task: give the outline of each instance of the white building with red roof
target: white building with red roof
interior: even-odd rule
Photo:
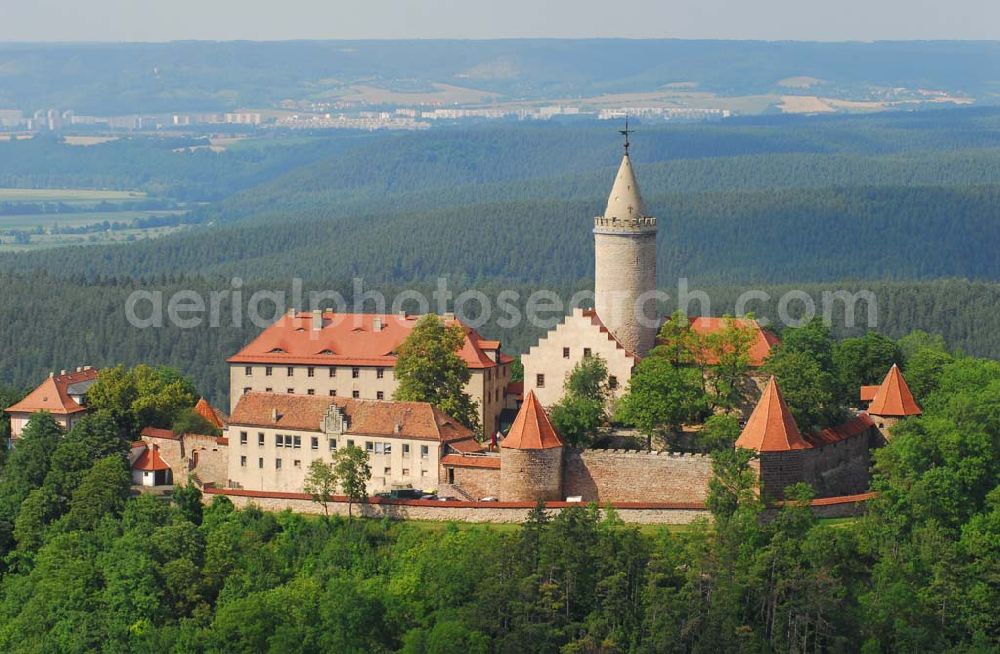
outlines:
[[[404,314],[349,314],[317,311],[304,313],[292,311],[280,318],[228,361],[230,365],[230,410],[234,412],[242,395],[251,392],[387,401],[391,399],[397,387],[394,371],[397,350],[421,317]],[[468,366],[472,376],[465,390],[478,403],[484,435],[495,432],[504,403],[504,390],[510,379],[512,358],[500,352],[501,341],[485,339],[469,326],[449,315],[443,318],[450,324],[457,324],[464,330],[465,340],[458,353]]]
[[[73,371],[62,370],[58,375],[53,373],[23,399],[4,410],[10,419],[12,442],[20,437],[24,427],[34,414],[44,411],[50,413],[58,424],[68,430],[88,412],[86,399],[87,391],[97,380],[99,371],[89,366],[77,368]]]

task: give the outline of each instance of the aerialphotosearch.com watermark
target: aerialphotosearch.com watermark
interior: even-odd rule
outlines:
[[[476,289],[463,290],[456,295],[449,287],[447,278],[438,278],[434,289],[428,293],[414,289],[401,290],[390,299],[379,290],[366,289],[361,278],[353,279],[349,302],[342,293],[333,290],[305,291],[302,278],[293,278],[287,290],[261,289],[247,291],[241,278],[233,277],[227,287],[209,291],[181,290],[166,295],[162,290],[136,290],[127,297],[124,309],[127,322],[137,329],[170,327],[193,329],[205,326],[242,328],[249,324],[262,330],[290,312],[332,311],[334,316],[326,315],[325,322],[356,320],[361,327],[361,314],[379,314],[392,316],[421,315],[432,312],[441,315],[454,315],[467,325],[477,329],[492,321],[502,329],[517,328],[525,322],[538,329],[551,329],[574,309],[595,306],[595,293],[589,290],[579,291],[566,298],[552,290],[538,289],[526,295],[511,289],[501,290],[492,297]],[[867,290],[823,291],[818,299],[803,290],[788,290],[776,298],[762,289],[750,289],[741,293],[722,313],[739,317],[753,313],[762,327],[776,323],[760,310],[774,308],[778,325],[797,327],[820,315],[829,325],[835,313],[843,316],[843,325],[849,328],[862,325],[870,329],[877,327],[878,313],[876,294]],[[672,305],[687,315],[712,315],[713,304],[707,291],[690,288],[688,278],[679,278],[675,298],[659,288],[636,296],[625,292],[611,294],[605,309],[613,315],[601,315],[605,322],[632,314],[640,326],[656,328],[662,323],[663,307]]]

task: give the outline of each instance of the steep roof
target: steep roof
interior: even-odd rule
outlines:
[[[874,399],[880,387],[879,385],[864,385],[860,387],[859,396],[860,400],[864,402],[870,402]]]
[[[604,324],[602,320],[597,313],[595,309],[581,309],[583,317],[589,318],[592,324],[612,342],[616,345],[617,349],[623,350],[626,356],[634,359],[638,359],[637,355],[625,347]]]
[[[506,437],[501,444],[502,448],[515,449],[548,449],[564,446],[556,431],[533,391],[528,391],[523,403]]]
[[[356,314],[327,312],[322,313],[321,328],[315,329],[313,314],[306,312],[285,314],[236,354],[227,360],[231,363],[269,363],[277,365],[302,364],[306,365],[395,366],[396,351],[415,326],[420,316],[393,314]],[[500,341],[484,339],[472,328],[455,319],[446,319],[448,325],[460,325],[466,336],[458,354],[471,369],[483,369],[510,362],[512,358],[499,353]],[[496,361],[489,354],[494,353]]]
[[[627,152],[623,158],[613,184],[604,215],[606,219],[616,218],[620,219],[642,217],[647,215],[647,211],[641,196],[640,190]]]
[[[154,445],[148,448],[136,459],[131,468],[143,471],[156,471],[169,469],[169,465],[164,461],[160,455],[158,446]]]
[[[292,429],[316,432],[322,430],[322,423],[331,406],[337,406],[346,417],[348,434],[375,435],[447,442],[472,437],[472,430],[427,403],[378,401],[344,398],[250,392],[241,396],[230,418],[230,426],[247,426]]]
[[[866,432],[876,424],[867,413],[862,412],[844,423],[826,428],[817,433],[810,434],[808,440],[815,446],[821,446],[839,442],[858,436]]]
[[[776,452],[811,448],[810,444],[804,440],[781,394],[776,380],[771,377],[759,401],[736,442],[736,446],[761,452]]]
[[[885,416],[903,416],[920,415],[922,411],[915,401],[910,390],[897,365],[894,364],[878,389],[868,408],[869,414]]]
[[[210,424],[222,430],[225,426],[221,412],[213,407],[202,397],[197,402],[193,410]]]
[[[749,365],[753,367],[761,367],[769,355],[772,348],[780,342],[776,335],[760,326],[756,320],[744,318],[732,318],[732,322],[742,328],[747,328],[755,332],[750,346],[749,357]],[[703,336],[723,330],[726,326],[726,319],[717,317],[690,317],[690,328],[696,333]],[[717,357],[712,356],[706,352],[704,364],[713,365],[718,363]]]
[[[66,415],[87,411],[86,407],[82,406],[72,398],[84,395],[89,388],[96,380],[98,376],[98,370],[90,368],[62,374],[49,376],[35,389],[19,402],[7,408],[5,413],[31,413],[41,411],[47,411],[53,414]]]

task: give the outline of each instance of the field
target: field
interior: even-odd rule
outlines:
[[[147,229],[126,229],[104,232],[97,232],[85,234],[50,234],[32,235],[29,244],[12,243],[10,238],[5,238],[0,229],[0,253],[34,251],[74,245],[96,245],[133,242],[157,238],[189,229],[189,226],[180,226],[151,228]]]
[[[0,233],[9,229],[33,229],[37,227],[41,227],[46,230],[55,225],[62,227],[78,227],[102,222],[106,220],[110,222],[130,222],[142,217],[158,216],[185,213],[177,210],[133,211],[88,211],[59,213],[0,215]]]
[[[37,189],[15,188],[0,188],[0,202],[22,202],[29,203],[62,202],[69,204],[132,201],[142,200],[147,197],[146,193],[135,191],[97,190],[91,189]]]

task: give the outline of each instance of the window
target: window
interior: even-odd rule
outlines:
[[[287,376],[290,377],[294,376],[294,368],[290,366],[288,367],[287,368]]]
[[[536,388],[545,388],[545,378],[544,374],[536,374]]]
[[[240,463],[241,467],[246,467],[247,463],[247,457],[245,456],[241,456],[240,459]]]
[[[245,431],[241,431],[240,434],[240,441],[239,441],[241,445],[246,445],[248,440],[248,433]]]
[[[329,389],[329,395],[330,397],[334,397],[337,395],[337,391],[335,389],[331,389],[330,391]]]
[[[287,388],[286,390],[287,394],[294,394],[295,392],[294,388]]]
[[[348,439],[347,442],[347,446],[350,447],[354,447],[355,443],[354,440],[350,439]]]
[[[332,378],[336,377],[336,369],[335,367],[331,367],[328,371],[328,375],[331,379]]]
[[[406,457],[410,455],[410,445],[404,443],[402,446],[402,453],[404,457]]]
[[[376,395],[376,399],[379,400],[384,400],[384,392],[382,391],[377,391]]]
[[[297,435],[296,434],[293,438],[293,445],[294,449],[300,449],[301,447],[301,436]]]
[[[392,443],[387,442],[383,444],[383,449],[385,454],[391,454]]]
[[[391,443],[374,443],[374,454],[391,454]],[[370,448],[369,451],[373,451]],[[371,443],[368,444],[370,447]]]
[[[243,394],[248,394],[251,390],[251,388],[249,387],[244,387],[243,392]]]
[[[284,446],[284,436],[278,433],[275,437],[275,446],[276,448],[280,448]]]
[[[271,369],[273,368],[269,366],[265,368],[265,376],[272,376],[273,369]]]
[[[360,377],[360,368],[358,367],[352,367],[352,378],[356,378],[355,379]]]
[[[373,453],[375,450],[375,446],[374,442],[366,441],[365,446],[365,450],[370,453]]]
[[[569,359],[570,357],[570,348],[568,347],[563,347],[562,350],[562,355],[564,359]]]
[[[316,395],[315,394],[315,389],[307,389],[307,395],[312,396]]]
[[[420,448],[420,458],[425,459],[429,457],[429,446],[425,445],[421,445]]]
[[[276,470],[281,469],[282,465],[282,459],[276,457],[275,462],[275,468]]]
[[[293,467],[300,468],[301,466],[301,460],[297,459],[295,460],[293,460]]]
[[[271,387],[266,387],[265,391],[268,393],[269,393],[273,392],[273,388]]]
[[[245,369],[245,375],[248,376],[252,376],[252,372],[253,370],[252,366],[246,366]]]
[[[311,437],[311,449],[314,450],[318,450],[319,448],[319,441],[318,437]]]
[[[352,398],[357,399],[361,398],[360,397],[360,392],[357,390],[353,390],[352,393]]]
[[[265,435],[263,432],[259,432],[258,435],[258,446],[264,446],[265,442]]]
[[[384,369],[379,367],[376,371],[376,375],[378,379],[383,379],[384,377]]]
[[[617,377],[612,375],[613,376],[609,376],[608,381],[608,385],[610,389],[616,389],[618,386],[618,382]]]
[[[591,357],[592,353],[592,352],[591,348],[584,348],[583,353],[584,357],[587,358]]]
[[[428,475],[428,471],[426,470],[421,470],[421,477],[427,477]]]
[[[389,477],[387,476],[391,476],[391,468],[389,467],[385,467],[384,470],[384,476]]]
[[[258,461],[258,465],[261,470],[264,466],[264,460],[263,458],[259,458]]]
[[[313,367],[308,367],[307,370],[307,376],[311,378],[315,376],[315,368]]]
[[[330,451],[335,451],[337,448],[337,441],[335,438],[332,438],[328,439],[328,446]]]
[[[408,477],[410,475],[410,471],[409,468],[403,468],[402,470],[402,474],[404,477]]]

